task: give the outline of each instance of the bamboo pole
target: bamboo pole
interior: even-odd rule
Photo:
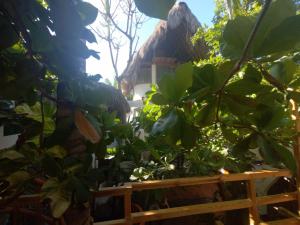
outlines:
[[[128,185],[126,187],[126,191],[124,197],[124,215],[126,222],[126,224],[130,225],[132,224],[132,220],[131,215],[132,217],[131,208],[131,203],[132,187]]]
[[[248,198],[250,198],[252,202],[252,205],[250,209],[249,210],[249,215],[250,225],[258,225],[260,222],[260,218],[257,206],[256,186],[254,179],[249,179],[251,180],[247,181],[247,190]]]
[[[300,215],[300,138],[299,134],[300,130],[300,119],[299,115],[298,106],[294,100],[290,100],[290,101],[292,108],[292,112],[293,114],[292,119],[295,120],[295,128],[297,133],[295,139],[294,151],[294,155],[297,166],[296,178],[296,182],[298,195],[297,201],[298,199],[298,215]]]

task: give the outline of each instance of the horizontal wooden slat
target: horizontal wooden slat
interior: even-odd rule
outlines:
[[[297,200],[297,192],[292,192],[294,193],[288,193],[272,195],[267,196],[257,197],[257,205],[265,205],[277,203],[282,202],[286,202],[290,201]]]
[[[93,225],[127,225],[128,223],[127,224],[125,219],[119,219],[117,220],[113,220],[101,222],[93,223]]]
[[[177,187],[182,186],[190,186],[204,184],[223,182],[238,181],[248,180],[253,179],[260,179],[269,177],[292,176],[288,170],[262,170],[260,171],[253,171],[242,173],[230,174],[226,174],[211,176],[196,177],[182,178],[159,180],[148,181],[138,182],[125,183],[131,185],[134,191],[138,191],[150,189],[165,188]]]
[[[227,174],[221,175],[221,177],[220,179],[225,182],[236,181],[248,180],[253,179],[261,179],[271,177],[280,177],[285,176],[290,177],[291,175],[290,171],[283,169],[285,170],[266,170],[252,171],[241,173],[231,174]]]
[[[214,176],[210,177],[199,177],[183,178],[173,179],[157,180],[149,181],[137,182],[129,183],[132,185],[133,191],[138,191],[150,189],[166,188],[170,188],[184,186],[190,186],[202,184],[217,183],[220,181],[220,176]]]
[[[22,195],[18,197],[17,203],[20,204],[35,204],[33,203],[37,204],[41,202],[42,200],[42,199],[41,195],[36,194],[34,195]]]
[[[98,191],[97,192],[93,192],[93,196],[96,197],[113,196],[121,196],[128,192],[132,190],[131,185],[127,185],[123,186],[113,187],[108,187],[102,188]]]
[[[133,224],[137,223],[167,219],[192,215],[210,213],[218,212],[237,209],[248,208],[252,206],[252,201],[249,199],[245,199],[241,200],[237,200],[222,202],[218,202],[186,206],[171,208],[141,212],[132,213],[132,220]]]
[[[294,218],[290,218],[288,219],[279,220],[275,221],[265,222],[261,222],[260,225],[300,225],[300,221]]]

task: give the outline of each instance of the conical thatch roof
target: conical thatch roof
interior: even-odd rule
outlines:
[[[163,57],[175,59],[177,63],[181,63],[192,60],[196,60],[201,58],[205,58],[207,53],[207,47],[203,41],[199,41],[194,47],[191,42],[191,37],[196,33],[197,29],[201,26],[199,22],[188,7],[186,3],[181,2],[176,4],[175,4],[169,13],[167,21],[160,21],[157,25],[153,33],[143,45],[136,54],[132,62],[125,71],[122,76],[125,82],[129,85],[129,89],[133,88],[136,80],[143,65],[152,64],[153,59],[156,57]]]

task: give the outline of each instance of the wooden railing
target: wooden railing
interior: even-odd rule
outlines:
[[[297,218],[295,218],[267,223],[261,222],[258,210],[258,206],[261,206],[276,203],[299,200],[299,188],[297,192],[285,193],[258,197],[256,191],[255,180],[272,177],[287,177],[291,176],[289,171],[285,170],[269,171],[271,170],[265,170],[261,171],[249,172],[234,174],[228,174],[205,177],[197,177],[149,181],[128,183],[121,187],[105,188],[98,192],[94,193],[94,197],[113,196],[124,196],[124,213],[125,217],[122,219],[108,221],[95,223],[94,225],[105,225],[140,224],[145,222],[161,220],[187,216],[200,214],[220,212],[231,210],[242,209],[249,208],[249,214],[250,224],[274,224],[283,225],[300,224]],[[131,198],[132,192],[154,189],[174,188],[177,187],[199,185],[224,182],[231,182],[234,181],[245,181],[247,185],[247,198],[243,199],[209,203],[154,210],[139,212],[131,212]]]

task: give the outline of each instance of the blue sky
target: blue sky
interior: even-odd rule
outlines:
[[[113,79],[113,70],[111,65],[107,47],[103,41],[99,40],[97,44],[88,45],[90,48],[100,52],[100,60],[95,59],[90,57],[87,61],[87,73],[94,74],[102,74],[103,78],[107,78],[112,81]],[[184,3],[185,1],[195,16],[197,17],[201,24],[205,24],[209,26],[212,24],[211,21],[213,17],[215,5],[214,0],[182,0]],[[158,19],[149,19],[143,26],[139,32],[139,42],[138,46],[142,45],[152,33],[156,24],[158,23]],[[121,56],[120,59],[121,59],[119,69],[120,71],[125,67],[126,63],[126,57]],[[97,7],[100,0],[87,0],[91,3]],[[93,27],[97,27],[97,20],[96,20]],[[127,56],[126,52],[123,52],[124,56]]]

